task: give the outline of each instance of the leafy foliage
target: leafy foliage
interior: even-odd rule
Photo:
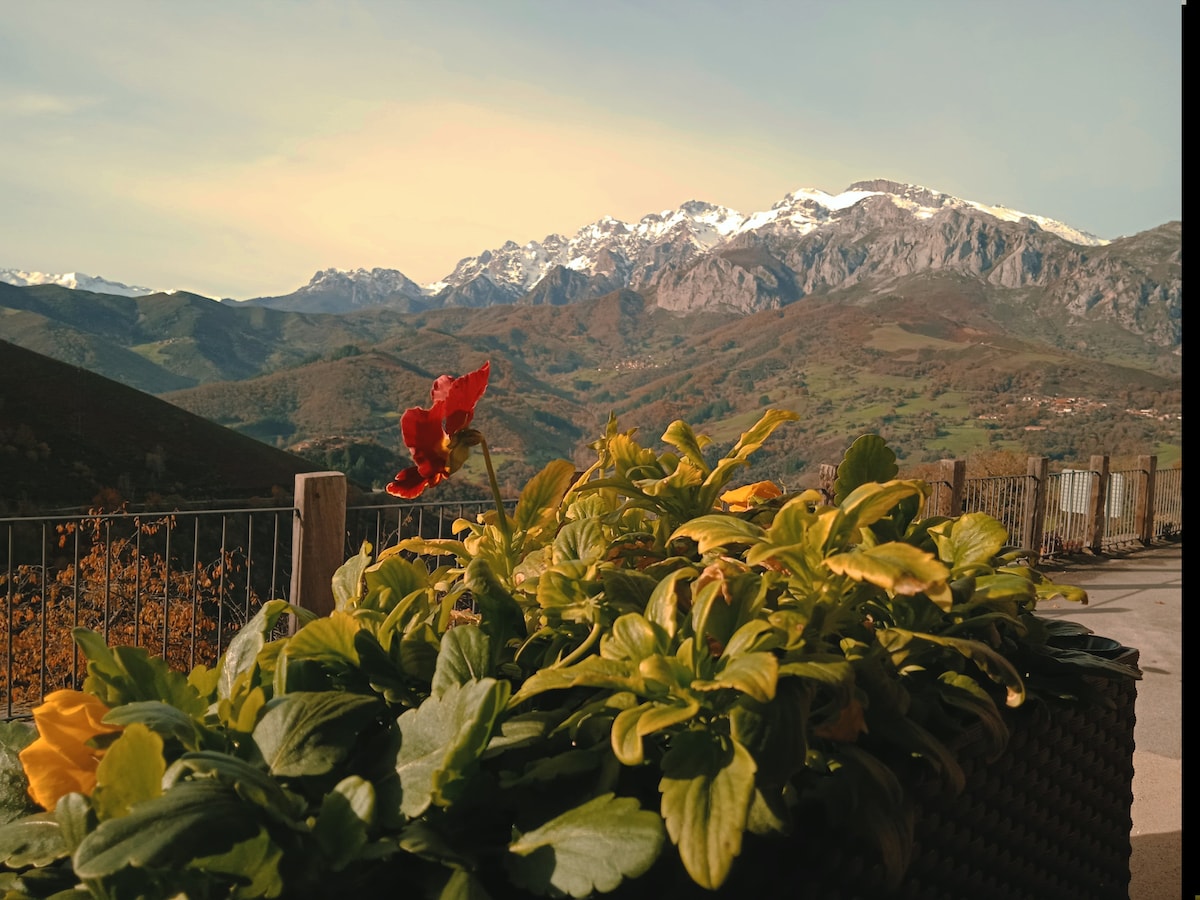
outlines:
[[[831,823],[851,818],[842,840],[870,839],[893,880],[901,878],[912,848],[905,781],[917,767],[955,791],[963,781],[952,742],[975,726],[992,753],[1007,741],[1006,711],[1036,692],[1066,697],[1082,673],[1138,677],[1128,666],[1088,668],[1047,642],[1051,629],[1034,615],[1038,598],[1056,591],[986,515],[921,519],[926,483],[895,478],[894,459],[878,437],[854,441],[838,470],[835,503],[816,491],[760,494],[731,513],[720,499],[775,431],[795,421],[794,414],[769,409],[723,454],[681,420],[667,427],[661,453],[641,445],[611,417],[586,470],[556,460],[527,482],[513,514],[500,508],[456,523],[454,540],[409,538],[378,554],[367,544],[333,578],[336,612],[281,635],[274,624],[294,609],[282,601],[266,602],[213,667],[183,675],[131,648],[111,648],[87,629],[75,636],[88,661],[87,688],[113,707],[104,721],[124,729],[105,751],[93,796],[69,794],[53,809],[0,824],[0,855],[26,897],[77,888],[95,897],[317,897],[405,889],[420,897],[595,896],[673,867],[697,887],[720,891],[749,845],[839,839]],[[825,806],[841,809],[842,820],[812,812]],[[9,782],[20,782],[7,756]]]

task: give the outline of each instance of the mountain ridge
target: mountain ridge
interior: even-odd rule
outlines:
[[[318,292],[326,280],[350,281],[376,295],[390,286],[391,295],[435,297],[450,287],[458,287],[485,271],[497,272],[487,264],[502,257],[510,270],[501,280],[510,285],[519,281],[526,292],[557,264],[578,269],[581,264],[579,255],[567,252],[620,233],[654,239],[684,223],[695,237],[712,245],[712,233],[726,237],[745,230],[784,223],[794,230],[806,230],[829,218],[830,211],[838,211],[872,194],[889,194],[896,201],[917,210],[952,206],[976,208],[997,217],[1014,221],[1024,217],[1072,242],[1090,245],[1105,244],[1106,240],[1053,219],[963,199],[922,186],[882,179],[855,182],[838,194],[831,195],[820,189],[803,187],[789,192],[769,209],[745,215],[733,209],[697,199],[689,199],[676,208],[647,213],[634,224],[606,215],[580,228],[573,237],[553,232],[540,241],[532,240],[522,245],[510,240],[501,245],[461,259],[450,273],[438,280],[421,286],[395,268],[352,269],[326,268],[315,273],[307,284],[288,294],[239,299],[225,298],[224,302],[252,302],[263,305],[304,292]],[[128,296],[175,292],[167,289],[139,287],[81,273],[52,274],[0,268],[0,281],[18,286],[56,284],[74,289]],[[510,258],[515,250],[527,257],[523,267]],[[311,306],[304,311],[326,311]]]

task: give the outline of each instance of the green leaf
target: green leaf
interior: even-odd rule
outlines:
[[[343,611],[353,608],[361,597],[363,590],[363,574],[372,561],[372,545],[365,540],[360,547],[359,553],[345,561],[335,572],[330,581],[336,609]]]
[[[754,652],[740,654],[723,658],[721,667],[710,683],[717,687],[732,687],[761,702],[768,702],[774,698],[779,669],[778,659],[771,652]],[[708,685],[694,683],[695,689],[708,690]]]
[[[255,728],[252,735],[271,773],[277,776],[321,775],[329,772],[352,751],[360,732],[383,708],[375,697],[334,691],[312,692],[294,692],[272,701]]]
[[[82,840],[73,857],[75,872],[82,879],[104,878],[127,867],[156,868],[184,865],[197,857],[222,853],[237,843],[256,834],[260,826],[255,817],[247,814],[250,809],[226,786],[208,780],[180,783],[158,797],[137,805],[126,815],[103,822]]]
[[[569,461],[561,459],[552,461],[528,481],[522,490],[513,517],[513,527],[535,537],[539,532],[556,523],[559,505],[574,480],[575,466]]]
[[[603,527],[598,519],[589,517],[566,523],[559,531],[553,542],[553,561],[559,563],[571,560],[578,560],[589,563],[602,559],[608,551],[608,544]]]
[[[179,709],[161,701],[135,701],[113,709],[104,716],[103,723],[122,726],[128,726],[134,723],[140,723],[162,737],[176,739],[188,750],[200,749],[199,723],[191,716]]]
[[[643,738],[647,735],[690,720],[701,710],[699,703],[689,698],[674,702],[647,702],[620,712],[613,721],[611,735],[611,744],[614,754],[625,766],[638,766],[644,761]]]
[[[893,655],[903,654],[911,643],[923,643],[950,648],[970,660],[994,682],[1004,687],[1006,691],[1006,706],[1019,707],[1025,700],[1025,686],[1020,675],[1009,660],[991,647],[979,641],[922,633],[917,633],[897,628],[878,629],[876,636],[880,644]]]
[[[84,690],[97,695],[110,709],[132,701],[161,700],[192,715],[203,716],[207,705],[184,674],[172,670],[167,662],[159,657],[151,657],[146,649],[140,647],[122,646],[108,647],[101,635],[86,628],[79,627],[72,629],[72,637],[88,659]]]
[[[705,435],[697,436],[691,426],[682,420],[675,420],[668,427],[661,438],[664,442],[673,446],[696,468],[706,477],[712,469],[705,459],[702,450],[711,443],[711,438]]]
[[[610,632],[602,637],[600,649],[601,656],[606,659],[631,661],[635,664],[650,656],[666,651],[665,634],[643,616],[636,613],[629,613],[618,617],[613,624]]]
[[[924,483],[913,480],[902,480],[883,483],[868,483],[857,488],[841,501],[840,508],[845,519],[845,524],[855,528],[863,528],[873,524],[891,513],[901,502],[913,497],[923,497]]]
[[[321,809],[313,828],[313,834],[325,854],[329,858],[332,871],[340,871],[356,858],[368,841],[368,831],[374,820],[375,790],[371,783],[355,774],[345,778],[323,799]]]
[[[441,696],[447,688],[480,680],[489,675],[491,664],[491,654],[489,638],[478,626],[466,624],[449,629],[442,638],[431,688],[433,695]]]
[[[488,678],[462,685],[448,685],[440,696],[430,696],[418,707],[405,712],[397,719],[402,739],[396,762],[403,792],[401,808],[408,817],[420,816],[430,805],[449,806],[456,795],[456,789],[466,777],[486,748],[496,721],[509,697],[509,683]]]
[[[974,565],[990,566],[995,557],[1008,542],[1009,535],[1003,524],[991,516],[980,512],[970,512],[937,526],[930,528],[929,532],[935,540],[940,558],[952,569]]]
[[[9,867],[17,869],[27,866],[44,866],[66,856],[68,852],[59,826],[53,813],[42,812],[14,820],[0,826],[0,861]]]
[[[236,900],[261,897],[272,898],[281,896],[285,887],[279,864],[283,861],[283,851],[272,842],[269,832],[260,826],[258,833],[250,839],[239,842],[223,853],[199,857],[188,862],[187,868],[230,877],[239,882],[227,896]]]
[[[491,896],[479,880],[469,872],[463,869],[454,869],[450,874],[441,890],[436,896],[436,900],[492,900]]]
[[[334,611],[330,615],[313,620],[297,631],[288,641],[283,651],[289,663],[298,660],[311,660],[336,670],[340,670],[357,667],[359,660],[354,638],[363,627],[362,623],[350,613]]]
[[[671,536],[672,540],[682,537],[689,537],[697,542],[699,552],[703,554],[715,548],[736,544],[756,544],[764,539],[765,533],[763,529],[744,519],[729,514],[713,514],[698,517],[683,524]]]
[[[674,639],[680,624],[679,601],[681,592],[687,593],[690,602],[690,594],[684,586],[684,582],[693,580],[701,573],[690,565],[674,570],[661,580],[654,590],[645,611],[645,617],[663,629],[669,638]]]
[[[366,593],[359,606],[379,609],[384,612],[390,611],[393,606],[410,595],[428,587],[429,577],[425,566],[410,560],[397,553],[392,553],[364,571]]]
[[[725,882],[736,856],[741,852],[743,834],[754,793],[755,762],[749,752],[738,742],[713,733],[688,732],[678,736],[661,763],[664,775],[658,786],[662,795],[662,814],[672,841],[677,845],[681,860],[692,879],[702,887],[715,891]]]
[[[784,423],[798,420],[800,415],[791,411],[771,409],[766,411],[756,424],[741,435],[738,441],[728,455],[720,461],[704,480],[704,486],[709,496],[708,507],[714,505],[717,496],[732,477],[737,468],[746,465],[748,457],[760,448],[769,436]]]
[[[832,572],[867,582],[897,594],[911,595],[930,590],[946,582],[950,574],[946,567],[929,553],[905,543],[891,542],[827,557],[824,562]]]
[[[482,559],[473,559],[467,567],[464,579],[481,613],[481,627],[491,640],[494,654],[506,646],[509,640],[527,638],[524,616],[519,604],[497,579],[491,567]]]
[[[987,742],[988,751],[992,759],[997,758],[1003,751],[1009,739],[1009,730],[993,700],[973,678],[964,674],[947,671],[938,676],[942,687],[939,695],[948,705],[969,712],[982,726]]]
[[[251,619],[244,625],[230,642],[228,647],[218,663],[218,696],[224,700],[233,697],[233,687],[239,675],[253,666],[260,652],[273,632],[280,617],[286,613],[293,613],[300,620],[314,617],[310,611],[294,607],[284,600],[268,600]]]
[[[163,742],[160,736],[139,722],[133,722],[126,727],[119,737],[106,751],[97,768],[97,782],[92,797],[95,810],[101,821],[125,815],[138,803],[160,796],[162,792],[162,779],[166,766],[162,753]]]
[[[73,854],[83,839],[98,824],[90,799],[86,795],[76,792],[72,792],[61,797],[55,807],[54,814],[61,830],[63,840],[68,854]]]
[[[839,506],[856,489],[865,484],[873,482],[883,483],[895,478],[898,472],[895,454],[879,435],[865,434],[856,439],[847,450],[842,461],[838,466],[834,483],[834,503]]]
[[[615,889],[624,878],[636,878],[649,870],[661,851],[664,841],[662,821],[656,813],[641,809],[636,800],[607,793],[594,798],[526,833],[508,846],[512,855],[505,862],[514,884],[538,894],[564,894],[578,898]]]
[[[240,758],[215,751],[202,751],[193,753],[186,753],[170,765],[163,777],[164,790],[168,790],[191,774],[221,783],[236,791],[237,795],[270,815],[274,819],[294,828],[307,809],[303,798],[287,790],[263,770]]]
[[[0,722],[0,825],[27,815],[39,809],[28,796],[28,782],[18,754],[38,736],[35,727],[24,721]]]
[[[606,659],[596,656],[590,656],[571,666],[539,669],[523,682],[519,690],[511,699],[510,706],[515,706],[545,691],[575,687],[605,688],[616,691],[631,691],[638,693],[645,690],[645,679],[629,661]]]

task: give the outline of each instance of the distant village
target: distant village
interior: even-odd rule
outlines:
[[[1063,416],[1100,411],[1108,407],[1107,403],[1080,397],[1052,397],[1032,395],[1025,395],[1019,401],[1026,406],[1050,412],[1056,415]],[[1127,407],[1124,412],[1130,415],[1162,421],[1182,420],[1182,413],[1162,413],[1153,408],[1136,409]],[[994,413],[985,413],[977,417],[982,420],[997,420],[1001,415]],[[1024,428],[1028,431],[1045,430],[1046,426],[1040,425],[1029,425]],[[1006,404],[1007,410],[1016,407],[1017,403]]]

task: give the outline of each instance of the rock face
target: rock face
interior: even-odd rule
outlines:
[[[860,285],[881,291],[898,278],[941,271],[968,278],[998,294],[1021,293],[1037,315],[1108,323],[1175,351],[1181,346],[1181,226],[1178,222],[1109,242],[1043,217],[965,200],[919,186],[876,180],[857,182],[836,196],[806,188],[789,193],[769,210],[749,215],[695,200],[629,224],[606,216],[571,237],[554,234],[522,245],[512,241],[461,261],[441,282],[421,287],[393,269],[321,272],[295,294],[246,302],[313,312],[344,312],[373,305],[408,311],[447,306],[482,307],[504,304],[559,305],[600,297],[617,290],[642,291],[663,309],[683,313],[705,309],[749,313],[781,307],[809,296]]]

